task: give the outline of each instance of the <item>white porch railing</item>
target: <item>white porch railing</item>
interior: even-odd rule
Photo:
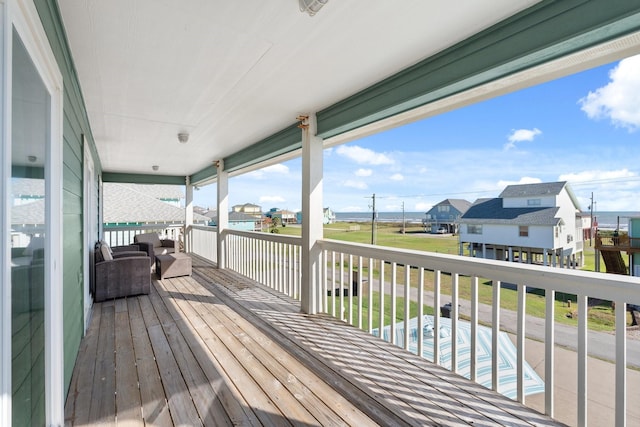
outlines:
[[[182,243],[183,241],[183,224],[149,224],[136,226],[132,225],[116,226],[104,225],[104,240],[111,246],[119,246],[132,244],[134,240],[134,236],[138,234],[152,232],[158,233],[161,239],[168,239],[177,240]]]
[[[217,227],[205,226],[199,226],[193,225],[188,228],[185,241],[187,246],[185,250],[188,252],[194,253],[207,259],[212,262],[217,263],[218,259],[217,254],[217,240],[218,238]]]
[[[444,302],[451,302],[451,367],[456,370],[458,354],[458,326],[462,318],[468,319],[471,331],[470,360],[471,379],[477,379],[478,333],[481,322],[479,288],[480,279],[491,282],[492,295],[490,319],[482,319],[482,323],[490,323],[492,330],[492,360],[491,364],[492,388],[498,389],[499,344],[498,334],[501,317],[507,314],[500,308],[501,284],[512,284],[517,293],[514,326],[517,355],[517,399],[525,404],[524,376],[525,356],[525,335],[535,327],[526,321],[527,288],[544,289],[546,311],[541,338],[544,342],[545,412],[553,417],[556,388],[555,373],[567,370],[577,371],[576,400],[572,407],[577,409],[577,425],[587,425],[588,395],[587,390],[588,330],[587,325],[588,299],[595,298],[615,302],[615,425],[624,426],[627,415],[627,365],[640,366],[640,360],[627,360],[626,304],[640,305],[640,278],[457,256],[381,247],[330,240],[319,241],[322,252],[320,278],[321,287],[317,291],[318,311],[328,313],[372,333],[387,328],[386,339],[422,355],[426,344],[423,333],[396,335],[398,330],[409,331],[411,327],[423,332],[425,310],[433,311],[434,331],[439,331],[443,322],[439,310]],[[276,290],[299,300],[301,283],[301,238],[274,234],[228,230],[224,232],[227,267]],[[567,366],[556,366],[555,354],[556,338],[555,305],[556,293],[577,295],[578,324],[575,328],[577,363]],[[216,228],[194,226],[187,234],[192,243],[192,252],[216,261],[215,251],[218,234]],[[440,361],[441,337],[435,332],[433,339],[434,360]],[[463,287],[470,290],[469,305],[459,309],[460,291]],[[424,290],[427,282],[432,283],[433,292]],[[404,305],[396,304],[403,297]],[[373,307],[387,307],[380,310]]]
[[[236,271],[260,283],[296,299],[300,299],[301,271],[301,241],[299,237],[233,230],[226,231],[227,267]]]
[[[587,381],[587,315],[589,297],[616,302],[615,367],[615,411],[616,425],[624,425],[627,409],[626,303],[640,305],[640,279],[636,278],[498,261],[323,240],[320,244],[322,251],[321,289],[317,289],[318,311],[329,313],[369,332],[388,330],[387,339],[409,349],[411,334],[405,333],[400,337],[395,337],[398,324],[402,323],[404,332],[410,330],[412,317],[417,320],[417,331],[423,331],[424,306],[433,309],[434,331],[439,331],[442,320],[438,311],[445,299],[443,289],[448,289],[446,299],[451,301],[451,367],[457,371],[458,345],[457,332],[461,316],[469,319],[471,331],[470,360],[471,379],[477,379],[477,360],[479,317],[479,278],[492,281],[492,307],[490,323],[492,330],[492,388],[498,391],[500,310],[501,284],[513,284],[517,290],[517,303],[515,327],[517,355],[517,399],[525,404],[525,337],[527,333],[526,312],[526,296],[528,287],[545,290],[546,311],[543,335],[545,346],[545,413],[554,416],[555,370],[577,369],[576,402],[578,425],[586,425],[588,404]],[[268,286],[296,297],[299,293],[300,238],[256,233],[230,231],[227,244],[229,267]],[[577,342],[577,366],[555,366],[555,292],[577,295],[578,325],[575,331]],[[459,308],[459,291],[462,286],[470,286],[470,308],[463,314]],[[418,343],[410,348],[423,355],[425,340],[421,332],[413,337]],[[434,360],[440,361],[440,336],[436,333],[433,337]],[[433,284],[433,294],[425,292],[424,283],[430,274]],[[411,302],[417,302],[417,311],[410,313]],[[403,297],[403,307],[397,304],[398,297]],[[426,301],[425,295],[433,295],[430,300]],[[376,305],[384,310],[373,310]]]

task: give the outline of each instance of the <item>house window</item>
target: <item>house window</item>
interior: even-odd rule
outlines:
[[[528,199],[527,202],[527,206],[541,206],[541,199]]]
[[[438,212],[449,212],[450,208],[450,206],[448,205],[441,205],[439,206],[438,207]]]
[[[468,224],[467,227],[467,233],[470,234],[482,234],[482,225],[476,225]]]
[[[528,237],[529,235],[529,227],[527,226],[519,226],[519,236],[522,237]]]

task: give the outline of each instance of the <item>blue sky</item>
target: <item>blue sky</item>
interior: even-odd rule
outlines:
[[[324,205],[338,212],[370,212],[371,194],[376,193],[376,208],[380,212],[401,210],[423,212],[445,198],[461,198],[473,201],[480,197],[495,197],[509,184],[568,180],[584,211],[588,210],[592,191],[596,202],[596,211],[640,211],[640,76],[640,56],[630,58],[404,126],[325,150],[324,157]],[[301,209],[301,160],[297,159],[229,179],[230,205],[254,203],[266,210],[273,207],[294,210]],[[195,204],[201,206],[215,206],[215,184],[194,193]]]

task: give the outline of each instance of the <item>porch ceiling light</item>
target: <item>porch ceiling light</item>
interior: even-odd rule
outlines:
[[[309,14],[309,16],[313,16],[326,4],[328,0],[299,0],[300,11],[305,12]]]
[[[157,165],[153,165],[152,168],[155,172],[156,171],[159,169],[159,166]]]
[[[189,134],[187,133],[179,133],[178,135],[178,139],[180,143],[187,143],[189,138]]]

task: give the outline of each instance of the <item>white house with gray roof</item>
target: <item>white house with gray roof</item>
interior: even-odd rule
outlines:
[[[579,204],[567,181],[547,183],[513,185],[507,186],[498,198],[479,199],[460,217],[460,255],[468,253],[470,256],[557,266],[573,266],[582,264],[583,243],[582,216]]]

